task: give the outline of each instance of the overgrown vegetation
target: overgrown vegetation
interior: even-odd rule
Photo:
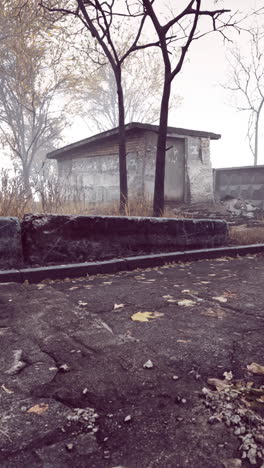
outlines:
[[[82,215],[107,215],[120,216],[119,201],[105,204],[96,204],[87,202],[81,189],[76,188],[69,189],[67,185],[59,184],[56,176],[42,177],[36,178],[31,184],[30,194],[24,187],[19,176],[12,177],[7,169],[0,170],[0,216],[14,216],[21,219],[25,213],[40,213],[71,214]],[[152,216],[152,200],[147,200],[142,199],[131,199],[126,207],[125,216]],[[163,217],[179,217],[180,215],[174,213],[171,209],[167,208],[164,212]]]
[[[249,245],[253,244],[264,243],[264,226],[259,226],[249,227],[245,225],[235,226],[230,227],[229,232],[229,237],[232,244],[241,245]]]

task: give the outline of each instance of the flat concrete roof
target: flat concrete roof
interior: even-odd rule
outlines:
[[[264,167],[264,165],[253,165],[249,166],[238,166],[219,168],[213,168],[214,171],[222,170],[227,171],[239,170],[252,169],[263,169]]]
[[[53,159],[57,159],[76,149],[80,149],[85,147],[89,147],[91,144],[99,142],[118,135],[118,127],[105,131],[92,136],[74,143],[70,144],[58,149],[48,153],[46,158]],[[176,134],[180,136],[191,136],[198,137],[209,138],[213,140],[217,140],[221,138],[221,135],[210,132],[195,130],[181,128],[175,127],[168,127],[167,133],[168,137],[171,134]],[[125,129],[126,133],[128,133],[137,130],[158,132],[160,126],[156,125],[148,124],[136,122],[132,122],[125,125]]]

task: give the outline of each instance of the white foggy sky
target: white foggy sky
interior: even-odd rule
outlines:
[[[183,104],[169,116],[169,124],[173,126],[214,132],[222,135],[222,139],[211,143],[211,158],[213,167],[223,167],[243,165],[252,165],[253,159],[246,139],[247,123],[247,113],[236,111],[231,105],[228,93],[219,84],[225,82],[227,77],[227,64],[225,56],[227,46],[219,34],[213,33],[206,37],[194,42],[191,47],[188,57],[188,61],[184,64],[181,75],[175,78],[174,85],[175,92],[183,97]],[[217,5],[244,12],[263,6],[263,0],[224,0]],[[86,125],[77,119],[66,140],[73,141],[87,137],[90,133]],[[233,39],[245,47],[247,39],[246,35],[232,34]],[[264,148],[260,147],[260,153],[259,164],[264,164]],[[180,0],[180,4],[186,5],[186,0]],[[208,5],[212,6],[212,1],[208,1]]]
[[[218,85],[225,82],[227,77],[226,46],[218,33],[213,33],[208,36],[192,43],[185,65],[180,75],[176,77],[173,84],[175,93],[183,97],[182,105],[169,116],[169,125],[198,130],[211,131],[222,135],[221,139],[211,143],[211,158],[213,167],[223,167],[245,165],[252,165],[253,159],[246,139],[247,123],[247,113],[237,111],[231,106],[228,93]],[[264,0],[221,0],[216,3],[216,7],[224,7],[245,12],[264,6]],[[85,123],[78,117],[73,122],[72,128],[66,131],[64,145],[87,137],[92,134]],[[178,8],[186,6],[187,0],[172,0],[157,0],[162,4],[168,5],[169,1]],[[247,39],[245,35],[232,34],[235,41],[245,46]],[[259,164],[264,164],[264,143],[260,148]],[[1,158],[1,166],[7,166],[7,160]],[[208,0],[208,5],[212,8],[213,0]],[[264,112],[263,112],[262,120],[264,124]]]

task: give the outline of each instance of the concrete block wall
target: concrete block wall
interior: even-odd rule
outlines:
[[[215,194],[217,199],[222,199],[228,196],[235,198],[241,198],[245,200],[253,202],[257,206],[264,209],[264,166],[248,166],[246,167],[238,167],[214,169],[214,176]]]
[[[60,180],[68,185],[70,190],[80,193],[82,198],[90,203],[105,203],[119,200],[120,195],[119,186],[119,168],[118,145],[113,139],[113,143],[105,142],[96,143],[87,151],[83,150],[77,154],[75,150],[73,157],[69,156],[62,160],[58,160],[58,169]],[[142,174],[143,170],[145,151],[145,141],[143,133],[142,136],[129,135],[127,138],[127,159],[128,189],[130,197],[143,197],[143,191],[144,187]]]

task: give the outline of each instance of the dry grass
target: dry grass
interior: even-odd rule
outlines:
[[[20,218],[24,215],[25,212],[31,212],[35,210],[35,205],[34,201],[31,196],[26,193],[22,186],[21,182],[18,177],[10,178],[8,170],[1,169],[0,174],[0,216],[14,216]]]
[[[85,201],[81,190],[73,190],[69,193],[69,187],[65,186],[59,185],[56,178],[39,179],[31,185],[32,195],[26,193],[19,177],[10,177],[8,170],[2,170],[0,173],[0,216],[14,216],[21,219],[25,213],[47,213],[62,214],[85,215],[104,215],[119,216],[119,201],[105,204],[101,203],[96,205]],[[126,216],[137,216],[148,217],[152,216],[152,200],[141,199],[130,200],[125,213]],[[179,213],[175,214],[169,206],[164,212],[163,217],[186,217]]]
[[[232,243],[240,245],[249,245],[253,244],[264,243],[264,227],[262,226],[252,227],[248,227],[244,225],[242,226],[233,226],[229,228],[229,236]]]

